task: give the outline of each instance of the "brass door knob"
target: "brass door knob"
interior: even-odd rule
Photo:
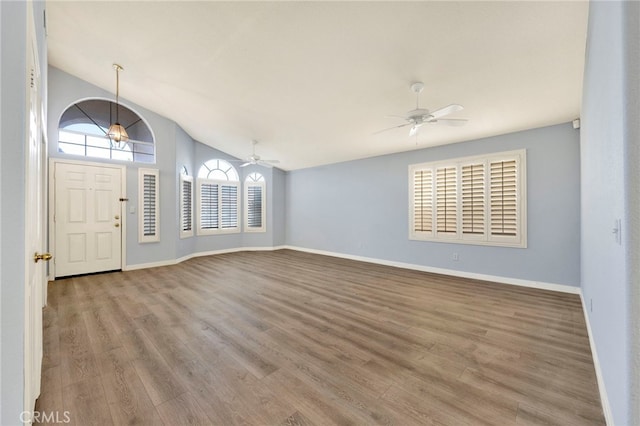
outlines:
[[[47,261],[51,260],[53,257],[52,255],[48,253],[44,253],[40,254],[36,252],[34,255],[34,262],[36,263],[40,260]]]
[[[120,225],[119,223],[115,223],[114,225],[117,229]]]

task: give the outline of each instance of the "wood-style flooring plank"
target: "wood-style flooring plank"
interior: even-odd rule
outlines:
[[[573,295],[414,271],[294,251],[280,250],[271,252],[245,252],[195,258],[173,266],[61,279],[49,284],[49,304],[44,313],[44,364],[42,393],[36,405],[40,411],[69,411],[74,424],[332,425],[366,424],[405,425],[604,425],[604,420],[580,297]]]

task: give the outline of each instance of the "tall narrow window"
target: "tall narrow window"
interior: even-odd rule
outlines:
[[[519,150],[450,160],[418,164],[409,166],[409,238],[416,240],[439,241],[526,248],[526,150]]]
[[[160,240],[159,229],[159,171],[156,169],[147,169],[141,168],[139,171],[139,243],[156,242]]]
[[[223,233],[239,232],[240,228],[238,216],[240,208],[239,203],[239,184],[237,171],[225,160],[214,159],[206,162],[200,168],[196,184],[198,193],[197,201],[198,223],[198,235],[205,235]]]
[[[254,172],[248,175],[245,181],[245,188],[244,209],[245,215],[244,232],[266,232],[265,213],[265,181],[263,176],[259,173]]]
[[[180,238],[187,238],[193,236],[193,178],[183,173],[180,177]]]

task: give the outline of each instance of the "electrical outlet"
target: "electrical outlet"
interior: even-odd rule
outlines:
[[[456,252],[455,251],[452,255],[452,260],[455,261],[459,261],[459,254]]]

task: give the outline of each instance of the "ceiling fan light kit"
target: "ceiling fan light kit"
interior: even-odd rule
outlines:
[[[250,165],[258,165],[271,168],[274,164],[278,164],[280,160],[267,160],[261,159],[261,157],[255,153],[255,147],[259,141],[253,140],[251,141],[252,147],[252,155],[247,158],[244,163],[239,166],[242,167],[246,167]]]
[[[425,86],[423,82],[413,82],[410,86],[411,91],[416,94],[416,108],[408,112],[403,116],[392,116],[395,117],[400,117],[404,119],[406,123],[376,132],[381,133],[390,130],[410,126],[409,136],[417,136],[418,129],[425,124],[434,124],[438,123],[445,124],[452,126],[460,126],[465,124],[469,120],[463,119],[441,118],[453,113],[464,109],[462,105],[456,104],[451,104],[445,107],[436,110],[432,112],[419,106],[419,94],[423,91]]]

